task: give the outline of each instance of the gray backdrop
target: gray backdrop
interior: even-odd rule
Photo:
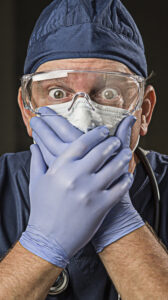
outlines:
[[[46,0],[28,0],[0,0],[0,34],[1,38],[0,57],[0,85],[1,97],[0,136],[0,154],[7,152],[14,152],[28,149],[31,143],[31,139],[27,135],[26,130],[23,124],[17,104],[17,90],[19,86],[22,73],[24,60],[26,53],[26,49],[29,37],[35,22],[41,11],[45,6],[51,2]],[[138,1],[128,0],[123,2],[127,7],[134,17],[143,36],[149,68],[149,72],[154,71],[155,75],[151,82],[156,87],[157,99],[157,104],[149,130],[148,136],[141,139],[141,145],[147,149],[153,149],[157,151],[163,152],[168,154],[168,142],[167,133],[168,127],[167,122],[168,118],[167,114],[168,108],[167,90],[168,86],[167,76],[168,58],[168,36],[167,31],[168,19],[167,15],[168,7],[167,1],[160,1],[144,0]]]

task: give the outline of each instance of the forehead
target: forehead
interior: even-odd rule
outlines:
[[[40,72],[58,69],[65,69],[84,70],[96,70],[107,71],[120,72],[132,74],[132,73],[127,66],[119,62],[112,60],[96,58],[79,58],[75,59],[65,59],[49,61],[39,66],[39,67],[36,71],[36,72]]]

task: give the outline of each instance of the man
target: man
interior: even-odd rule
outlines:
[[[19,91],[18,101],[28,133],[37,143],[31,147],[32,157],[29,152],[7,155],[1,157],[1,256],[15,243],[14,247],[2,261],[0,274],[1,282],[0,299],[118,299],[118,292],[123,299],[167,299],[168,259],[166,251],[155,237],[144,221],[153,226],[155,211],[150,181],[135,151],[140,135],[146,135],[156,100],[155,92],[152,86],[146,86],[147,69],[142,40],[135,23],[120,1],[56,1],[52,2],[43,12],[36,25],[30,40],[25,66],[25,74],[22,79],[22,87]],[[167,247],[167,157],[150,151],[147,156],[154,170],[161,192],[161,218],[159,236]],[[68,271],[70,279],[66,290],[54,296],[47,296],[50,288],[65,267]],[[29,177],[30,159],[31,164]]]

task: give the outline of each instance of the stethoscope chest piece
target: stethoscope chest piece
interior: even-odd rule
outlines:
[[[54,296],[61,293],[65,291],[68,285],[69,281],[69,275],[67,270],[65,269],[64,269],[57,279],[53,285],[50,289],[48,295],[53,296]]]

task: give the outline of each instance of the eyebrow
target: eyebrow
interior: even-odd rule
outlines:
[[[45,82],[44,80],[42,81],[36,81],[36,83],[38,86],[39,87],[44,88],[44,89],[50,86],[55,85],[56,85],[56,86],[61,88],[62,87],[68,90],[69,91],[73,92],[73,90],[67,85],[63,82],[58,80],[59,79],[52,79],[52,82],[48,80]]]

